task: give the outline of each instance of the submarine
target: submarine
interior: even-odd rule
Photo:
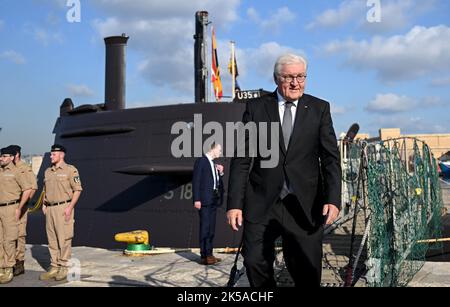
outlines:
[[[115,234],[140,229],[150,232],[150,244],[159,247],[188,248],[198,247],[199,217],[192,200],[192,175],[195,157],[174,157],[171,150],[172,143],[177,136],[171,133],[173,125],[180,122],[187,122],[187,129],[192,129],[195,115],[201,115],[204,122],[217,122],[224,126],[228,122],[240,122],[245,108],[245,101],[259,97],[269,92],[258,90],[236,92],[236,99],[226,103],[207,103],[208,74],[206,64],[206,42],[208,22],[208,12],[200,11],[195,14],[196,21],[194,70],[195,78],[195,101],[170,105],[146,107],[130,109],[126,108],[126,48],[129,37],[124,34],[105,38],[106,53],[105,78],[105,100],[103,104],[75,106],[70,98],[66,98],[60,107],[60,114],[54,126],[55,143],[65,146],[68,150],[66,162],[78,167],[83,188],[80,199],[75,208],[75,233],[72,245],[115,249],[123,246],[114,241]],[[224,186],[225,190],[224,203],[218,210],[216,228],[215,247],[239,247],[241,233],[234,233],[226,223],[226,196],[230,158],[222,158],[217,161],[225,166]],[[28,216],[28,244],[47,244],[44,215],[38,210]],[[48,152],[38,174],[39,185],[42,189],[44,170],[51,165]],[[227,152],[227,144],[223,144],[223,151]],[[209,136],[204,135],[203,141]]]

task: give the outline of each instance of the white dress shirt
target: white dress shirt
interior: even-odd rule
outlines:
[[[283,120],[285,109],[286,100],[283,98],[277,90],[278,101],[279,109],[280,122],[281,126],[283,124]],[[292,119],[292,127],[294,127],[295,120],[298,102],[298,100],[294,101],[293,102],[293,106],[291,107]]]
[[[218,172],[215,166],[212,158],[207,154],[205,156],[207,157],[210,163],[212,173],[210,174],[213,176],[214,188],[215,189],[217,188],[216,184],[219,182],[215,182],[219,180],[218,178],[219,178]]]

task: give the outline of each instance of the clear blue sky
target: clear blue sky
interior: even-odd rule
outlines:
[[[130,36],[127,61],[127,107],[150,106],[193,101],[193,51],[194,15],[197,10],[208,10],[216,31],[225,95],[230,95],[231,83],[226,68],[229,56],[229,40],[236,40],[240,86],[246,89],[263,88],[269,90],[275,89],[271,77],[274,59],[280,54],[289,51],[302,53],[310,62],[307,92],[330,101],[337,133],[345,132],[353,122],[359,122],[362,131],[376,136],[379,128],[400,127],[404,133],[450,133],[450,0],[381,0],[380,22],[370,23],[367,18],[368,8],[366,0],[280,0],[276,1],[238,0],[203,0],[193,1],[171,0],[81,0],[81,23],[68,23],[66,16],[69,9],[66,0],[3,0],[0,4],[0,128],[0,146],[16,143],[22,145],[26,154],[41,154],[48,150],[54,139],[52,132],[61,102],[67,97],[71,97],[76,105],[104,102],[104,36],[126,33]]]

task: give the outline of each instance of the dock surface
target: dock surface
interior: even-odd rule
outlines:
[[[45,271],[50,265],[48,247],[41,245],[27,245],[25,266],[27,274],[16,277],[10,284],[0,286],[1,287],[148,287],[225,287],[228,281],[229,274],[234,262],[235,254],[226,254],[216,250],[215,255],[223,260],[214,266],[205,266],[198,263],[200,257],[198,249],[175,250],[169,253],[152,256],[138,257],[132,257],[124,256],[121,250],[109,250],[86,247],[73,247],[73,259],[80,264],[79,274],[74,280],[66,282],[44,282],[39,280],[39,275]],[[325,236],[323,248],[323,267],[322,286],[329,287],[342,287],[344,282],[344,275],[342,269],[348,262],[348,257],[350,242],[351,224],[341,227],[331,234]],[[430,250],[427,256],[427,262],[408,285],[412,287],[450,287],[450,242],[446,242],[438,249]],[[276,271],[279,286],[293,286],[286,268]],[[442,183],[443,200],[448,213],[450,213],[450,184]],[[450,214],[443,216],[443,237],[450,237]],[[248,286],[248,281],[244,274],[236,285],[242,287]],[[360,218],[357,227],[357,233],[362,233],[364,229],[364,222]],[[360,279],[355,286],[365,286],[364,281]],[[243,267],[241,256],[238,265],[239,269]]]

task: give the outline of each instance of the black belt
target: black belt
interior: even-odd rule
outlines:
[[[8,203],[0,204],[0,207],[3,207],[11,205],[15,205],[20,203],[19,200],[15,200],[17,201],[10,202]]]
[[[69,203],[73,200],[68,200],[66,201],[61,202],[50,204],[45,205],[49,207],[61,205],[68,203]]]

